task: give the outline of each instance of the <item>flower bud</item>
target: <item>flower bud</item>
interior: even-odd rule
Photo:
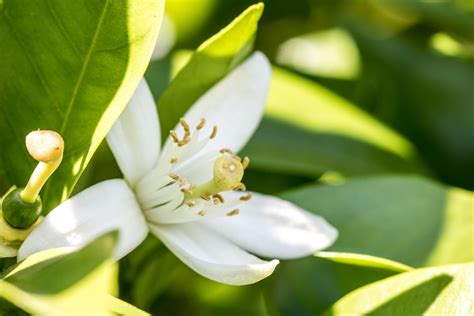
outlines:
[[[48,163],[57,161],[62,159],[64,148],[64,142],[62,137],[57,133],[53,131],[45,130],[40,130],[29,133],[26,137],[26,147],[29,153],[33,158],[39,162],[43,162]]]

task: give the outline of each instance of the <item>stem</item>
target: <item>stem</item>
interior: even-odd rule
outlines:
[[[38,197],[39,193],[47,180],[54,172],[59,166],[62,160],[62,157],[56,161],[48,162],[39,162],[37,166],[31,176],[27,184],[23,190],[20,194],[21,199],[25,202],[30,203],[34,203]]]

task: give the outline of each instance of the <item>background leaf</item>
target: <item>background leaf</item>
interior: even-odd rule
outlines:
[[[343,315],[352,314],[375,315],[467,315],[474,313],[474,302],[472,298],[474,294],[474,264],[471,263],[416,270],[398,275],[369,285],[350,293],[335,304],[325,315]]]
[[[98,146],[128,101],[145,70],[154,45],[163,7],[163,0],[131,1],[90,0],[73,1],[51,0],[43,2],[33,2],[25,0],[3,0],[0,5],[0,42],[9,49],[0,49],[0,127],[1,165],[10,182],[21,186],[25,184],[34,167],[34,162],[25,151],[24,140],[27,133],[38,128],[55,130],[61,133],[65,140],[65,156],[62,164],[43,191],[43,203],[47,211],[70,194],[76,182]]]
[[[425,173],[426,171],[418,160],[416,149],[409,141],[374,118],[360,110],[356,106],[332,93],[318,84],[278,68],[274,67],[270,92],[265,112],[265,118],[251,140],[242,152],[251,158],[253,168],[283,173],[316,176],[329,170],[336,171],[346,176],[387,172],[394,173]]]
[[[339,230],[338,241],[329,249],[333,251],[350,252],[372,255],[393,260],[416,267],[422,266],[466,262],[474,260],[474,209],[474,193],[459,189],[446,187],[432,181],[417,177],[398,176],[382,176],[349,180],[345,184],[336,185],[310,186],[283,194],[283,197],[306,209],[324,217]]]
[[[381,265],[374,265],[374,261],[384,260],[380,258],[372,258],[370,263],[366,260],[364,264],[350,260],[346,260],[338,262],[316,257],[309,257],[296,260],[281,262],[277,270],[266,285],[266,301],[271,310],[277,311],[280,315],[316,315],[321,313],[343,296],[352,291],[363,286],[400,273],[399,269],[393,269],[393,266]]]

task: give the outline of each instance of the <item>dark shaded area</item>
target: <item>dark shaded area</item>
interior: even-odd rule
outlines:
[[[274,308],[279,311],[283,315],[316,315],[321,313],[343,296],[348,293],[360,287],[396,274],[396,272],[383,269],[365,267],[333,262],[322,259],[311,257],[302,259],[289,261],[281,263],[278,270],[272,278],[270,283],[266,290],[266,295],[269,304],[275,304]],[[293,272],[298,270],[298,274]]]

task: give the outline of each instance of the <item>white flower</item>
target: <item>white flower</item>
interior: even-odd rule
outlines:
[[[25,241],[19,251],[19,259],[48,248],[81,246],[107,231],[119,229],[120,238],[116,253],[117,259],[129,253],[143,241],[149,232],[155,235],[181,260],[198,273],[210,279],[227,284],[240,285],[254,283],[270,275],[278,264],[278,260],[265,261],[252,254],[273,258],[293,258],[305,256],[330,246],[337,236],[337,231],[322,218],[307,212],[288,202],[263,194],[234,191],[233,187],[242,187],[240,182],[246,162],[231,154],[240,150],[253,134],[261,119],[271,76],[271,68],[264,55],[256,52],[198,100],[190,109],[160,151],[160,128],[155,104],[146,82],[142,80],[129,104],[107,136],[107,140],[125,177],[99,183],[69,199],[53,210]]]

